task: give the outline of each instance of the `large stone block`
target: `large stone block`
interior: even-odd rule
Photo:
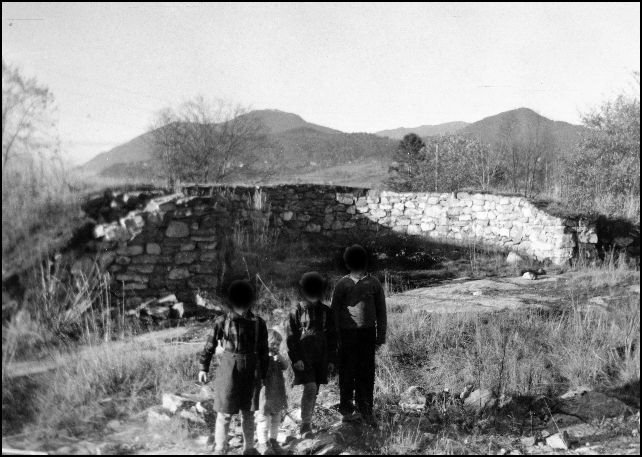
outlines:
[[[407,233],[410,235],[419,235],[421,232],[420,226],[412,224],[408,226]]]
[[[354,195],[348,193],[344,194],[340,193],[336,193],[336,201],[337,201],[342,204],[347,205],[351,205],[353,204],[355,199]]]
[[[168,278],[171,280],[177,280],[189,278],[191,276],[189,271],[185,268],[175,268],[169,271]]]
[[[213,263],[199,263],[192,265],[188,267],[189,272],[197,274],[208,274],[210,275],[218,273],[218,267]]]
[[[146,253],[152,255],[160,255],[161,253],[161,246],[157,243],[147,243],[146,248]]]
[[[144,250],[142,246],[138,245],[123,245],[117,250],[117,254],[119,255],[130,256],[134,256],[142,254]]]
[[[213,275],[204,275],[198,274],[200,275],[195,275],[189,278],[188,282],[188,286],[193,289],[213,289],[217,287],[218,280],[217,276]]]
[[[129,265],[131,262],[131,258],[126,256],[119,256],[115,258],[115,263],[119,265]]]
[[[195,251],[184,251],[176,254],[175,258],[175,262],[177,265],[186,264],[190,264],[197,260],[199,253]]]
[[[172,238],[183,238],[189,236],[190,231],[188,226],[185,222],[179,221],[171,221],[168,226],[165,232],[165,236]]]
[[[129,273],[120,273],[115,275],[115,279],[120,282],[133,282],[146,283],[149,281],[149,277],[145,275]]]

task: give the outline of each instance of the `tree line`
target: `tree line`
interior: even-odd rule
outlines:
[[[508,117],[500,127],[499,138],[493,143],[485,143],[477,138],[453,134],[421,138],[415,134],[407,134],[397,146],[385,185],[395,191],[423,191],[452,192],[460,190],[499,191],[515,193],[530,197],[558,199],[578,211],[602,213],[608,215],[625,217],[639,222],[640,212],[640,123],[639,74],[636,75],[638,95],[621,95],[583,116],[584,133],[575,146],[567,150],[560,150],[553,135],[546,126],[537,123],[527,136],[517,134],[516,124]]]

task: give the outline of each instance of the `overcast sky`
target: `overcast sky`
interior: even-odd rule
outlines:
[[[236,101],[256,109],[273,108],[298,114],[308,121],[347,131],[370,131],[460,120],[471,121],[525,105],[552,119],[579,123],[580,113],[632,85],[631,73],[640,69],[640,4],[391,4],[387,5],[299,4],[211,4],[189,3],[114,4],[2,3],[2,56],[51,88],[57,100],[60,136],[70,159],[79,163],[146,130],[156,110],[200,94]]]

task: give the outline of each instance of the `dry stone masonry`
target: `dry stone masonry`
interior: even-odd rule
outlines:
[[[149,200],[144,208],[133,211],[116,221],[97,225],[94,230],[96,250],[100,253],[101,263],[113,273],[116,290],[134,304],[148,297],[171,293],[188,294],[195,291],[214,292],[220,282],[225,255],[225,243],[221,240],[231,236],[235,228],[264,226],[298,235],[338,236],[352,231],[387,232],[426,237],[437,242],[486,246],[560,264],[572,258],[580,248],[592,247],[598,241],[595,229],[583,219],[561,218],[547,213],[525,198],[477,193],[401,193],[355,188],[313,185],[282,185],[261,188],[249,187],[188,186],[179,193],[160,196]]]

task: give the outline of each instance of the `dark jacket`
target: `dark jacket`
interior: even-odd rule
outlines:
[[[376,328],[376,344],[384,344],[386,340],[387,320],[385,297],[384,290],[377,278],[368,274],[356,283],[349,274],[344,276],[337,284],[334,290],[331,306],[336,320],[336,325],[339,330],[361,328]]]
[[[302,301],[293,308],[286,323],[285,331],[289,358],[294,363],[302,360],[305,367],[303,371],[294,370],[295,377],[294,384],[304,384],[315,381],[318,385],[327,383],[328,369],[328,363],[334,363],[336,358],[337,342],[337,335],[334,317],[329,307],[321,302]]]
[[[234,354],[255,354],[258,364],[258,373],[262,380],[266,377],[269,359],[267,328],[264,320],[250,312],[244,317],[230,310],[227,314],[220,316],[215,320],[213,329],[200,356],[199,361],[201,371],[208,371],[213,356],[220,341],[223,345],[224,351]]]

